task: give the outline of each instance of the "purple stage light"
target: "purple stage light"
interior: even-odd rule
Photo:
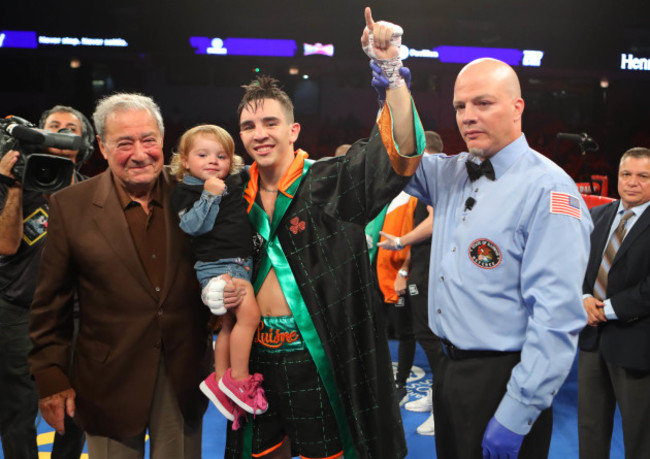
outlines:
[[[282,39],[233,38],[227,38],[223,40],[219,38],[197,37],[189,37],[190,45],[195,48],[195,53],[200,54],[256,56],[294,57],[298,48],[296,40]]]
[[[0,31],[0,48],[23,48],[34,49],[38,47],[37,33],[33,31]]]
[[[500,60],[514,66],[520,65],[522,61],[523,52],[517,49],[497,48],[471,47],[449,46],[440,46],[436,49],[438,52],[440,61],[446,63],[456,63],[465,64],[479,58],[492,58]]]

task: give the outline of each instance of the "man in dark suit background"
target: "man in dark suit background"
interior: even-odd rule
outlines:
[[[150,434],[151,457],[197,458],[201,456],[202,418],[208,403],[199,391],[199,383],[209,374],[210,348],[207,311],[201,304],[199,286],[194,273],[190,247],[169,204],[169,196],[174,183],[163,168],[163,123],[159,108],[151,98],[137,94],[116,94],[100,101],[94,114],[99,147],[109,166],[107,172],[57,193],[51,197],[49,226],[30,317],[30,336],[34,346],[29,359],[39,394],[39,406],[45,420],[60,433],[64,430],[64,409],[86,431],[89,454],[93,459],[138,458],[144,456],[145,432]],[[73,306],[70,300],[76,288],[78,292],[80,314],[78,340],[72,341]],[[71,346],[74,353],[72,369],[68,372]]]
[[[617,403],[621,413],[626,457],[633,458],[650,457],[650,341],[650,209],[650,149],[637,147],[624,152],[619,165],[618,190],[621,200],[591,209],[594,228],[591,237],[591,251],[583,288],[585,309],[588,315],[588,326],[581,332],[579,340],[578,389],[578,415],[580,459],[609,458],[614,412]]]

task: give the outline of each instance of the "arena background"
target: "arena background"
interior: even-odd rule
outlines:
[[[584,0],[534,2],[530,0],[399,0],[334,0],[326,2],[303,0],[229,2],[213,0],[115,0],[104,4],[74,0],[61,3],[4,1],[0,7],[0,31],[34,31],[38,37],[122,39],[128,47],[40,44],[33,50],[0,46],[0,116],[14,114],[36,122],[41,111],[57,103],[71,104],[90,116],[97,98],[115,91],[138,91],[153,96],[162,108],[167,128],[165,150],[168,155],[181,132],[198,123],[217,123],[237,134],[236,108],[243,91],[239,88],[260,73],[277,77],[294,99],[302,130],[298,145],[316,158],[332,154],[337,145],[368,135],[377,106],[365,55],[360,51],[359,38],[363,25],[363,6],[371,5],[375,19],[388,19],[405,27],[404,43],[413,50],[435,50],[442,46],[535,50],[544,52],[540,67],[514,65],[521,79],[525,103],[524,130],[531,145],[557,162],[579,181],[593,172],[614,176],[619,155],[631,146],[650,145],[650,70],[621,69],[621,55],[650,60],[650,31],[642,1]],[[453,84],[461,63],[447,63],[435,58],[408,57],[404,62],[413,72],[412,92],[425,128],[441,132],[448,154],[462,151],[463,144],[456,127],[452,106]],[[189,37],[218,38],[242,38],[294,40],[297,46],[293,57],[247,56],[196,54]],[[583,157],[576,143],[556,140],[557,132],[586,133],[598,142],[600,149]],[[303,44],[333,45],[334,55],[304,55]],[[106,168],[97,151],[85,171],[91,175]]]

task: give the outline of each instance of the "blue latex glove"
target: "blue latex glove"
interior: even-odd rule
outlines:
[[[386,96],[386,90],[389,85],[388,79],[383,75],[380,67],[371,59],[370,64],[373,77],[371,84],[378,94],[378,101],[381,108],[385,102]],[[401,67],[399,70],[399,74],[404,80],[408,88],[410,89],[411,79],[411,73],[409,68],[405,67]]]
[[[492,417],[487,426],[482,442],[483,459],[516,459],[523,440],[524,436],[515,433],[505,427],[498,422],[495,417]]]

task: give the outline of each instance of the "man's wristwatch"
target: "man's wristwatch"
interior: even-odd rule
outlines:
[[[406,278],[408,277],[409,273],[406,269],[400,269],[399,268],[398,273],[401,277]]]
[[[395,249],[400,250],[404,249],[404,247],[401,242],[401,238],[400,237],[396,237],[394,240]]]

